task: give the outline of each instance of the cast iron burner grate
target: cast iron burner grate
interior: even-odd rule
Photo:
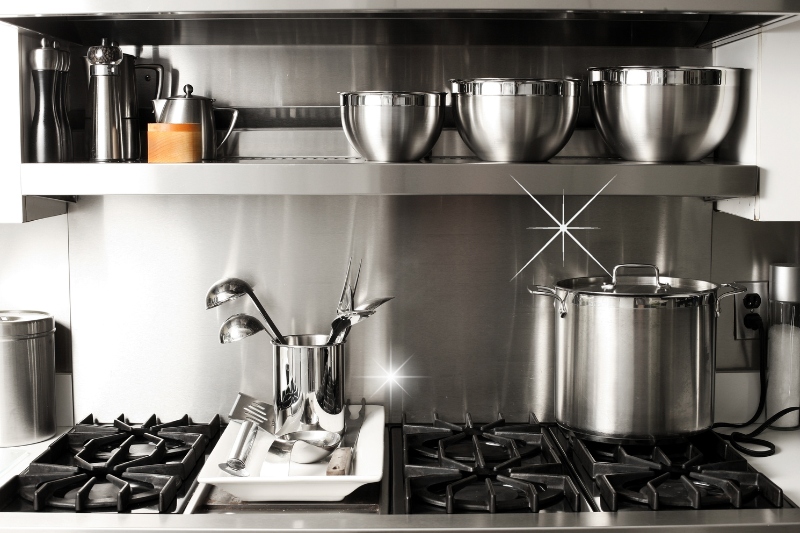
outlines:
[[[467,412],[465,424],[460,425],[442,421],[435,412],[432,426],[403,423],[403,439],[405,494],[405,512],[410,513],[417,502],[448,513],[465,512],[536,512],[557,504],[565,505],[567,510],[580,511],[580,494],[569,476],[552,442],[542,431],[538,421],[532,413],[528,424],[507,424],[501,414],[495,422],[483,425],[475,425]]]
[[[219,432],[220,424],[218,415],[208,424],[194,424],[187,415],[173,422],[161,423],[154,415],[142,424],[132,424],[122,415],[110,423],[99,423],[90,415],[57,440],[18,477],[20,496],[33,504],[34,511],[42,511],[49,507],[74,510],[80,512],[100,509],[127,512],[145,503],[156,502],[158,513],[168,512],[175,500],[178,489],[201,458],[208,444]]]
[[[712,507],[726,507],[741,508],[759,496],[775,507],[783,506],[783,491],[762,474],[751,471],[745,458],[728,444],[720,439],[705,435],[691,438],[687,441],[661,446],[604,444],[575,438],[573,442],[574,455],[580,465],[593,478],[610,510],[617,511],[623,501],[645,504],[654,510],[672,507],[687,507],[696,509]]]

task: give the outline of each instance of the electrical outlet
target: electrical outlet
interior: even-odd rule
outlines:
[[[766,324],[768,317],[768,281],[759,281],[741,282],[737,281],[736,284],[747,288],[747,292],[734,295],[734,317],[735,323],[734,332],[734,336],[736,340],[753,339],[758,338],[758,331],[745,328],[744,321],[744,317],[747,313],[754,312],[759,313]],[[760,305],[757,307],[753,307],[755,302],[752,295],[756,294],[760,296]],[[744,300],[749,296],[747,302]]]

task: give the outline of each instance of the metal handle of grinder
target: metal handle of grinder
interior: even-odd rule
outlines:
[[[531,285],[527,287],[531,294],[551,297],[557,300],[559,307],[559,314],[561,318],[566,318],[567,312],[565,300],[558,295],[555,289],[547,286]]]
[[[232,470],[243,470],[252,447],[257,433],[258,427],[255,423],[249,420],[244,420],[242,423],[233,445],[230,455],[226,463]]]

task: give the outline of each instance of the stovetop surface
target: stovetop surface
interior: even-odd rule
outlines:
[[[122,415],[111,422],[99,422],[90,415],[58,438],[21,473],[0,489],[0,511],[55,512],[158,513],[181,513],[192,491],[206,455],[218,438],[221,421],[216,417],[208,423],[198,423],[185,416],[177,420],[163,422],[154,415],[144,422],[132,423]]]
[[[474,423],[468,413],[464,423],[457,424],[439,419],[436,415],[430,424],[406,424],[392,430],[393,476],[393,514],[433,513],[578,512],[591,508],[581,492],[551,438],[532,414],[527,423],[519,424],[508,423],[501,417],[489,423]]]
[[[711,431],[659,446],[645,445],[617,445],[580,439],[553,425],[549,430],[560,450],[575,471],[582,489],[591,499],[593,507],[603,512],[650,511],[677,511],[689,509],[762,509],[792,508],[797,506],[783,494],[782,490],[762,474],[758,473],[733,447]]]

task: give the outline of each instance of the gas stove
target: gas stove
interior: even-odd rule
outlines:
[[[220,421],[218,415],[208,423],[196,423],[186,415],[177,420],[164,422],[154,415],[140,423],[132,423],[122,415],[110,422],[100,422],[90,415],[57,439],[19,475],[0,489],[0,511],[156,513],[178,513],[182,511],[204,459],[206,451],[219,435]]]

